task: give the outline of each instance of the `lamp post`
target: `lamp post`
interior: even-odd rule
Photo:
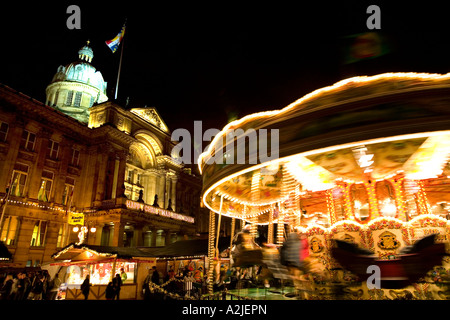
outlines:
[[[94,233],[96,232],[96,227],[94,226],[92,226],[89,230],[88,226],[84,225],[79,228],[80,227],[76,226],[71,230],[74,232],[78,232],[78,237],[79,241],[75,244],[79,245],[83,243],[86,239],[89,232]]]

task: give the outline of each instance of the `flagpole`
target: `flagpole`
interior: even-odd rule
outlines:
[[[69,239],[70,241],[69,228],[69,222],[70,218],[69,216],[70,212],[69,212],[72,205],[73,196],[74,186],[73,187],[71,193],[67,196],[71,198],[67,200],[66,204],[66,208],[65,215],[67,219],[67,222],[65,228],[66,230],[65,235],[65,239],[63,239],[65,245],[68,245]]]
[[[118,92],[119,81],[120,77],[122,62],[123,51],[124,45],[125,35],[124,33],[121,43],[118,45],[121,45],[121,51],[119,65],[118,73],[117,77],[115,93],[115,100],[117,100]],[[126,20],[124,25],[126,26]]]

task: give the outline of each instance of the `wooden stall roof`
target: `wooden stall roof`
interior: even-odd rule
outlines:
[[[182,258],[203,257],[208,255],[208,239],[194,239],[190,240],[183,240],[175,242],[164,247],[117,247],[81,244],[70,244],[52,255],[52,259],[56,261],[69,261],[73,262],[80,261],[96,261],[107,260],[113,258],[125,259],[142,258]],[[229,247],[230,241],[230,237],[223,237],[219,239],[219,251],[221,252]]]

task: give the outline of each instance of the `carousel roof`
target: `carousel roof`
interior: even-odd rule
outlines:
[[[348,78],[331,86],[314,91],[281,110],[253,114],[228,124],[215,138],[207,151],[199,157],[199,166],[203,176],[204,188],[203,200],[206,206],[212,210],[226,215],[249,220],[256,217],[258,223],[267,223],[269,210],[290,198],[301,197],[305,205],[313,206],[319,203],[326,206],[324,193],[336,187],[339,183],[362,184],[369,180],[380,181],[400,175],[410,181],[421,181],[434,178],[426,185],[429,202],[435,204],[441,201],[450,201],[448,189],[450,172],[449,158],[450,152],[450,112],[446,106],[450,101],[450,75],[403,73],[393,73],[367,77]],[[272,153],[276,147],[279,155],[272,158],[266,154],[261,154],[261,140]],[[251,132],[259,133],[265,128],[270,134],[258,137],[253,148]],[[244,152],[246,161],[242,161],[238,151]],[[233,139],[227,139],[231,131]]]

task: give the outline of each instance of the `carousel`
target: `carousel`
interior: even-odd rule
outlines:
[[[310,263],[314,264],[315,272],[304,273],[299,280],[306,299],[327,299],[334,296],[330,294],[331,283],[340,283],[342,296],[348,299],[449,299],[450,264],[448,242],[450,226],[450,74],[389,73],[374,76],[354,77],[314,91],[282,109],[252,114],[228,124],[214,139],[207,150],[199,157],[199,167],[203,177],[203,204],[210,209],[210,259],[215,258],[215,229],[222,216],[232,217],[232,231],[236,221],[253,226],[253,236],[258,225],[267,225],[267,243],[282,246],[288,232],[295,231],[307,236]],[[336,241],[352,244],[369,258],[366,268],[388,261],[401,269],[381,268],[381,279],[408,279],[407,260],[403,258],[418,241],[434,234],[431,246],[440,245],[439,250],[431,252],[415,251],[414,265],[434,261],[421,269],[422,275],[397,286],[368,286],[351,266],[335,254]]]

